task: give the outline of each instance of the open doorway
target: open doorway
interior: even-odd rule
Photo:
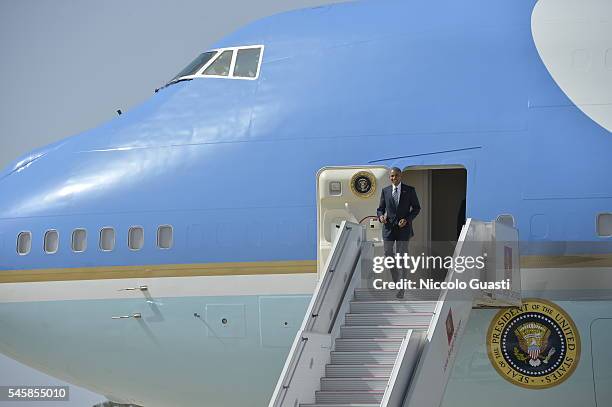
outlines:
[[[452,256],[461,228],[465,222],[466,204],[467,172],[465,168],[457,166],[430,166],[426,167],[409,167],[403,170],[402,181],[415,188],[421,205],[421,211],[413,223],[414,235],[410,243],[410,252],[414,255],[423,254],[431,256]],[[428,271],[431,277],[437,280],[443,279],[446,274],[446,269],[433,269]]]
[[[384,166],[323,167],[317,174],[318,269],[322,270],[327,259],[340,224],[343,220],[364,225],[366,229],[366,239],[375,242],[375,255],[383,255],[382,226],[377,219],[377,211],[382,189],[390,184],[389,177],[389,168]],[[414,255],[424,254],[429,255],[449,256],[453,254],[459,232],[465,221],[466,182],[467,172],[464,167],[455,165],[407,167],[402,171],[402,182],[415,187],[422,210],[413,223],[414,237],[410,240],[409,252]],[[446,270],[429,270],[431,278],[440,279],[445,278]]]

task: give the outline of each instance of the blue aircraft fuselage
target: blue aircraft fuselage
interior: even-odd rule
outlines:
[[[535,1],[448,1],[437,2],[369,1],[296,11],[256,21],[217,43],[214,48],[261,44],[265,46],[259,79],[250,81],[218,78],[198,78],[165,86],[146,102],[106,124],[30,153],[0,173],[0,271],[43,269],[84,269],[95,266],[120,266],[316,260],[316,173],[321,167],[351,165],[419,166],[460,165],[467,170],[467,216],[488,221],[503,213],[513,215],[522,241],[604,241],[593,226],[598,213],[610,211],[612,195],[611,133],[584,114],[557,85],[539,56],[532,36],[531,16]],[[228,363],[226,344],[199,342],[213,350],[210,358],[191,365],[195,343],[200,325],[184,332],[190,337],[172,342],[176,358],[167,358],[163,368],[193,377],[215,374],[209,367]],[[269,383],[258,402],[270,393],[287,347],[255,354],[258,344],[235,352],[254,367],[271,360],[260,383]],[[10,326],[18,326],[17,315],[25,309],[26,321],[34,321],[43,309],[61,315],[68,305],[56,302],[43,307],[35,303],[3,305],[0,317]],[[111,330],[100,348],[111,361],[118,346],[129,352],[128,335]],[[108,253],[97,249],[97,232],[107,225],[117,230],[116,249]],[[173,225],[175,241],[171,250],[159,250],[155,243],[157,226]],[[76,227],[89,230],[89,248],[80,254],[72,252],[70,235]],[[128,249],[127,230],[137,224],[145,229],[145,246],[138,251]],[[59,251],[51,256],[42,250],[45,230],[59,231]],[[16,238],[21,231],[32,232],[32,250],[26,256],[16,254]],[[191,317],[193,303],[165,299],[166,305]],[[80,303],[83,314],[96,315],[104,300]],[[249,320],[257,321],[257,300],[244,298]],[[75,321],[67,332],[77,332],[81,326],[96,330],[95,322]],[[229,386],[218,390],[241,401],[249,398]],[[70,380],[72,362],[58,366],[54,358],[48,360]],[[40,331],[23,329],[33,347]],[[294,315],[299,319],[309,297],[302,297]],[[49,321],[49,342],[62,340]],[[149,365],[144,358],[137,361],[151,374],[161,366]],[[6,349],[17,346],[17,336],[2,340]],[[122,374],[139,375],[136,367],[126,367]],[[238,375],[243,373],[225,369],[217,374]],[[117,395],[129,394],[130,387],[116,389]],[[104,369],[95,380],[114,373]],[[227,297],[218,303],[238,301]],[[158,400],[177,403],[175,398]]]
[[[140,106],[105,125],[43,148],[41,156],[20,172],[8,167],[1,180],[0,221],[4,244],[0,269],[85,266],[95,264],[173,263],[297,259],[315,258],[315,173],[320,167],[331,165],[377,164],[390,165],[459,164],[468,169],[467,216],[488,220],[501,213],[513,213],[523,240],[597,240],[593,224],[596,214],[610,206],[612,179],[596,176],[611,172],[609,133],[582,113],[555,84],[539,57],[531,35],[530,18],[533,2],[447,2],[443,5],[392,1],[355,3],[299,11],[257,21],[220,42],[216,47],[265,44],[260,77],[255,81],[204,78],[170,85]],[[43,232],[49,228],[70,231],[76,227],[97,229],[102,225],[140,224],[152,231],[160,222],[174,225],[177,245],[172,252],[160,252],[149,246],[136,255],[125,248],[109,254],[91,250],[76,257],[69,249],[69,239],[61,239],[59,255],[47,256],[39,249],[24,257],[17,256],[13,247],[16,235],[23,229],[32,230],[34,247],[40,246]],[[202,242],[202,250],[193,250],[184,244],[185,229],[195,218],[218,230],[217,239]],[[243,232],[221,237],[220,233],[236,225]],[[263,221],[271,236],[258,235]],[[284,251],[277,250],[277,241],[283,241]],[[233,245],[216,245],[231,238]]]

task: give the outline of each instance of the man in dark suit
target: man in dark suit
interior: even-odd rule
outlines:
[[[384,252],[385,256],[393,256],[397,253],[401,255],[408,252],[408,246],[409,240],[414,234],[412,226],[412,222],[421,210],[415,189],[411,186],[401,183],[401,169],[394,167],[390,169],[389,178],[393,185],[383,188],[377,213],[379,221],[384,224],[383,229]],[[397,283],[400,279],[399,272],[394,266],[391,270],[392,279]],[[404,290],[400,290],[397,295],[397,298],[403,298],[404,294]],[[401,279],[406,278],[406,270],[402,268]]]

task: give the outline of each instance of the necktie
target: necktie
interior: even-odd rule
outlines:
[[[392,194],[392,196],[396,205],[396,207],[399,203],[399,188],[396,186],[395,185]]]

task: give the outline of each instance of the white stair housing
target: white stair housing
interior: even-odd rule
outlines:
[[[468,281],[474,278],[490,282],[500,277],[511,275],[512,290],[488,292],[477,290],[449,290],[443,291],[407,290],[403,299],[396,299],[396,291],[384,290],[362,287],[362,275],[371,275],[374,243],[366,240],[365,228],[358,224],[343,221],[301,327],[297,334],[268,407],[438,407],[441,403],[445,389],[472,307],[480,305],[497,306],[516,305],[520,303],[520,282],[518,266],[518,235],[515,230],[505,225],[468,219],[456,246],[454,256],[479,256],[486,252],[488,257],[485,270],[470,270],[460,273],[452,269],[447,274],[446,281]],[[503,242],[495,242],[495,235],[503,236]]]

